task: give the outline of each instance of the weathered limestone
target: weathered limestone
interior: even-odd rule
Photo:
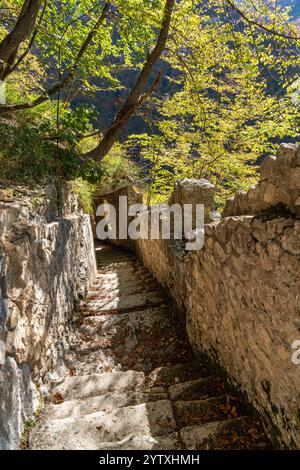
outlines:
[[[184,244],[173,240],[137,240],[136,250],[143,262],[168,291],[185,319],[187,332],[194,351],[203,354],[221,366],[259,412],[270,436],[279,447],[300,448],[300,423],[299,419],[300,399],[300,368],[292,363],[292,343],[300,338],[299,331],[300,258],[300,147],[283,144],[275,157],[266,158],[261,167],[261,179],[257,187],[245,192],[240,192],[226,206],[222,219],[205,225],[205,243],[202,250],[185,253]],[[208,203],[209,212],[213,211],[212,189],[209,185],[205,196],[205,184],[186,181],[177,185],[170,202],[189,203]],[[202,446],[201,434],[197,442]]]
[[[244,191],[239,191],[235,197],[228,200],[223,213],[223,217],[249,214],[254,215],[270,207],[280,204],[284,206],[293,214],[300,215],[300,198],[299,194],[300,188],[300,147],[294,144],[282,144],[278,151],[277,156],[268,156],[261,165],[260,170],[260,183],[255,187],[251,187],[248,192]]]
[[[32,414],[38,405],[40,393],[45,391],[45,384],[56,378],[53,372],[60,373],[66,340],[66,324],[70,319],[77,298],[85,296],[96,273],[92,234],[89,217],[80,210],[77,199],[64,188],[58,198],[55,186],[50,186],[42,190],[31,191],[20,188],[10,188],[1,191],[0,212],[0,338],[5,349],[5,364],[0,365],[0,449],[12,449],[18,446],[24,423]]]
[[[300,236],[300,220],[279,218],[269,221],[264,221],[247,216],[226,218],[219,224],[206,226],[207,243],[202,251],[191,253],[186,257],[185,267],[187,320],[186,325],[189,337],[194,349],[205,353],[224,368],[263,416],[270,435],[277,438],[280,443],[292,448],[300,446],[299,426],[300,378],[299,369],[291,363],[291,344],[300,337],[298,324],[299,308],[298,300],[300,287],[300,258],[298,253]]]
[[[196,204],[204,204],[205,220],[206,222],[211,221],[211,213],[213,213],[215,204],[214,199],[215,192],[215,188],[210,182],[203,178],[198,180],[196,179],[186,179],[179,181],[175,183],[173,192],[170,198],[169,204],[180,204],[183,208],[184,204],[193,204],[193,220],[195,221],[196,217],[195,216],[196,211],[195,210]]]

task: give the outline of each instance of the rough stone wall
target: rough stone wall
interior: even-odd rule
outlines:
[[[263,162],[260,167],[260,180],[258,185],[250,188],[248,192],[244,191],[239,191],[235,197],[228,199],[223,213],[223,217],[246,214],[256,214],[273,206],[280,204],[292,213],[300,216],[300,147],[294,144],[282,144],[276,156],[268,156]]]
[[[292,448],[300,448],[299,420],[300,398],[300,369],[292,363],[292,343],[299,338],[300,288],[300,222],[290,218],[277,218],[269,221],[254,218],[250,216],[224,218],[220,223],[206,226],[206,241],[204,250],[190,253],[185,259],[186,307],[186,327],[191,343],[195,350],[206,354],[226,370],[229,376],[241,390],[247,394],[249,400],[262,415],[270,436],[282,445]]]
[[[300,448],[300,367],[292,363],[292,343],[300,338],[300,221],[299,216],[300,184],[300,148],[293,145],[282,145],[276,157],[269,157],[261,166],[261,179],[257,187],[241,193],[227,203],[222,220],[209,209],[206,215],[211,222],[205,225],[205,245],[200,251],[186,252],[182,243],[163,240],[137,240],[136,249],[145,264],[169,292],[185,319],[187,332],[194,350],[205,355],[224,369],[230,378],[246,395],[262,416],[270,436],[278,445],[290,448]],[[205,182],[190,181],[191,197],[189,201],[189,181],[177,183],[171,202],[182,202],[180,195],[184,194],[184,203],[204,203],[211,200],[212,187]],[[203,194],[207,186],[209,194]]]
[[[96,273],[92,234],[89,216],[83,214],[78,205],[77,199],[64,188],[59,196],[51,185],[42,191],[31,191],[12,189],[0,191],[0,337],[1,343],[0,360],[0,449],[17,449],[24,424],[38,406],[39,400],[51,382],[57,380],[62,369],[67,326],[71,318],[76,299],[85,295]]]
[[[185,309],[186,289],[184,269],[184,259],[186,254],[183,243],[178,240],[152,240],[138,240],[136,243],[136,251],[143,263],[154,275],[163,288],[169,293],[174,302],[174,306],[176,307],[176,314],[179,315],[181,320],[185,322]]]

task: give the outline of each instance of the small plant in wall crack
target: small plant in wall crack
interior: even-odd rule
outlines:
[[[37,425],[41,417],[42,402],[41,401],[38,407],[38,408],[35,412],[26,422],[24,426],[24,429],[21,438],[20,446],[20,450],[28,450],[29,448],[29,441],[30,435],[32,431]]]

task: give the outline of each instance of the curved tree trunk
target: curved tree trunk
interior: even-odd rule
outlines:
[[[109,151],[110,151],[116,140],[138,107],[155,87],[160,76],[158,76],[152,86],[144,93],[143,92],[148,82],[154,67],[163,52],[165,48],[168,37],[172,16],[175,4],[175,0],[166,0],[164,12],[164,17],[160,32],[155,46],[143,68],[140,73],[136,83],[120,111],[118,112],[114,122],[106,132],[103,138],[97,147],[85,155],[90,158],[101,161]]]
[[[8,74],[10,68],[14,65],[20,45],[27,39],[33,31],[35,26],[42,2],[42,0],[25,0],[21,12],[14,28],[0,43],[0,80],[4,80]]]

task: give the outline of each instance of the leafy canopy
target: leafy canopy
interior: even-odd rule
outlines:
[[[133,147],[138,148],[143,159],[152,198],[166,197],[176,179],[184,177],[206,177],[217,186],[220,204],[235,190],[247,187],[256,179],[256,164],[258,158],[274,150],[279,141],[286,138],[297,139],[299,131],[299,106],[295,97],[299,67],[299,41],[289,39],[297,36],[297,25],[291,17],[291,9],[280,5],[279,0],[177,0],[168,42],[160,65],[168,76],[168,85],[157,91],[139,111],[150,131],[145,134],[129,136],[123,152]],[[12,177],[14,172],[22,178],[22,166],[27,165],[29,178],[40,177],[44,168],[48,175],[54,173],[67,178],[82,177],[96,181],[104,171],[89,159],[83,163],[78,156],[88,144],[88,140],[81,140],[82,136],[94,132],[94,127],[103,128],[104,115],[97,115],[91,106],[75,107],[74,96],[93,99],[97,90],[113,91],[128,87],[127,70],[140,70],[154,44],[162,19],[165,2],[160,0],[111,0],[109,14],[96,30],[92,40],[79,61],[75,76],[65,89],[34,110],[27,111],[8,121],[0,121],[0,133],[3,144],[0,153],[0,161],[7,162],[5,177]],[[80,48],[103,12],[104,1],[91,0],[47,1],[44,16],[40,18],[34,45],[17,71],[8,78],[8,102],[24,102],[42,94],[70,71],[76,62]],[[0,40],[14,25],[23,2],[19,0],[0,1]],[[30,38],[22,45],[20,53],[26,51]],[[116,166],[114,161],[111,168],[114,175]]]
[[[222,205],[226,196],[230,196],[235,190],[247,188],[256,181],[256,161],[266,153],[274,152],[278,143],[284,139],[297,138],[299,133],[299,105],[295,98],[295,78],[299,69],[299,45],[257,29],[224,5],[224,1],[210,0],[201,4],[190,0],[184,0],[181,4],[174,21],[165,59],[171,67],[169,82],[176,91],[171,95],[153,98],[148,107],[147,116],[152,130],[147,134],[130,136],[128,148],[138,144],[142,149],[142,155],[148,166],[151,177],[151,195],[156,200],[167,196],[172,189],[174,181],[184,177],[207,178],[218,188],[218,202]],[[240,1],[249,18],[257,18],[258,10],[265,19],[265,23],[282,32],[293,31],[288,8],[279,8],[277,1]]]

